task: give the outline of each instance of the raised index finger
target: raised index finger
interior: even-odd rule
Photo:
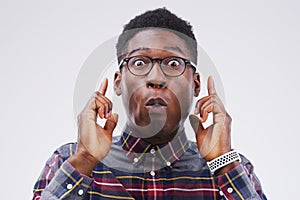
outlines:
[[[210,77],[209,75],[207,88],[208,90],[208,94],[210,95],[217,94],[214,84],[214,81],[211,75]]]
[[[108,84],[108,79],[106,78],[105,77],[101,84],[99,90],[100,93],[104,96],[107,90]]]

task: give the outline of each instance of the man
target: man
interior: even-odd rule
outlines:
[[[197,56],[197,44],[193,33],[189,24],[163,8],[147,12],[134,18],[125,26],[117,44],[117,50],[119,65],[119,70],[115,74],[113,86],[116,94],[121,96],[128,119],[124,131],[120,137],[112,138],[112,133],[118,122],[118,114],[112,113],[113,103],[105,96],[108,85],[107,78],[102,82],[100,89],[93,94],[78,118],[78,142],[65,145],[56,150],[45,166],[41,175],[34,188],[34,199],[266,199],[263,193],[259,182],[253,171],[253,167],[248,160],[232,150],[230,133],[231,119],[215,90],[213,78],[209,76],[207,85],[208,95],[198,100],[194,109],[194,115],[190,115],[193,99],[199,95],[200,89],[200,77],[196,70]],[[184,123],[188,117],[195,132],[197,143],[189,142],[186,137]],[[207,120],[209,113],[213,113],[213,124],[206,128],[202,124]],[[97,124],[97,117],[107,120],[103,127]]]

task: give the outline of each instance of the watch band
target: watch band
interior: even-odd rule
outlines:
[[[207,162],[207,164],[212,174],[219,169],[235,161],[237,161],[241,162],[241,159],[238,152],[235,150],[233,150],[220,156],[212,160]]]

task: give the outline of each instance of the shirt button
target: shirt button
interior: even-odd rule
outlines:
[[[134,160],[134,163],[136,163],[140,160],[138,158],[134,158],[133,162]]]
[[[222,197],[224,195],[223,191],[220,190],[219,193]]]
[[[227,190],[228,193],[232,193],[233,191],[233,190],[230,186]]]
[[[83,195],[84,191],[81,189],[78,190],[78,195],[81,196]]]
[[[155,176],[155,172],[153,171],[150,172],[151,176]]]
[[[151,149],[150,152],[151,154],[155,154],[155,149]]]
[[[72,189],[73,185],[72,187],[72,184],[68,184],[67,186],[67,190],[68,188],[69,190]]]
[[[170,161],[166,162],[167,166],[170,166],[172,164],[169,162]]]

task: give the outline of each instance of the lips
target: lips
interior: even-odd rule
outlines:
[[[146,102],[145,106],[146,108],[157,107],[166,108],[167,106],[167,104],[165,100],[159,97],[157,98],[151,98]]]

